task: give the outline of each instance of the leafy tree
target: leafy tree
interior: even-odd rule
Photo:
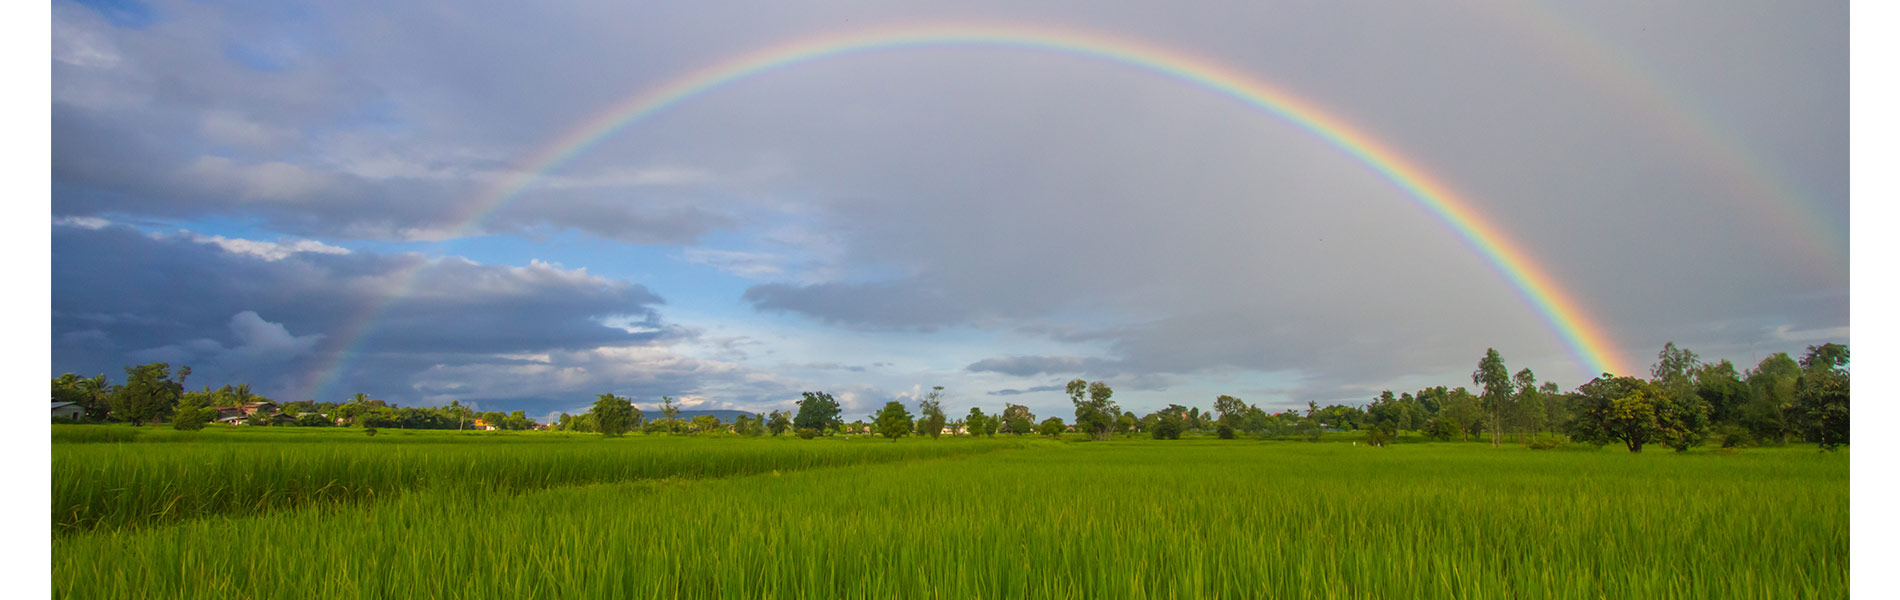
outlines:
[[[1219,423],[1233,429],[1238,429],[1249,407],[1243,400],[1227,395],[1221,395],[1216,398],[1214,405],[1215,411],[1219,413]]]
[[[749,437],[757,437],[763,435],[766,430],[763,416],[759,415],[745,414],[735,419],[734,427],[736,433]]]
[[[1632,377],[1616,377],[1606,374],[1579,387],[1579,413],[1574,432],[1576,438],[1597,443],[1621,442],[1632,452],[1640,452],[1643,446],[1651,442],[1662,442],[1684,450],[1689,442],[1703,433],[1693,430],[1698,418],[1692,412],[1700,406],[1672,401],[1661,387],[1651,382]]]
[[[1005,428],[1011,433],[1017,435],[1032,433],[1035,427],[1034,416],[1025,405],[1007,404],[1001,416]]]
[[[1466,435],[1459,420],[1447,415],[1439,415],[1428,420],[1424,432],[1427,437],[1439,441],[1450,441],[1454,439],[1465,440]]]
[[[773,436],[779,435],[792,428],[792,424],[789,416],[785,411],[775,410],[770,413],[769,420],[767,426]]]
[[[1393,421],[1383,421],[1373,424],[1368,430],[1367,441],[1370,446],[1381,447],[1386,446],[1397,439],[1397,424]]]
[[[806,427],[803,427],[795,429],[795,435],[801,439],[811,439],[818,436],[820,432],[818,429]]]
[[[992,435],[997,428],[996,417],[986,415],[977,407],[972,407],[965,421],[966,426],[972,436],[983,435]]]
[[[1155,419],[1153,427],[1149,429],[1150,437],[1157,440],[1174,440],[1179,439],[1182,433],[1187,429],[1189,420],[1192,413],[1191,409],[1175,404],[1171,404],[1166,407],[1154,413]]]
[[[632,426],[632,406],[629,399],[611,394],[599,394],[597,399],[589,413],[594,429],[607,437],[617,437],[625,434]]]
[[[1109,439],[1116,420],[1120,413],[1119,407],[1111,401],[1113,390],[1103,382],[1087,382],[1077,378],[1066,385],[1066,390],[1075,408],[1076,427],[1079,432],[1087,433],[1094,441],[1104,441]],[[1085,391],[1088,399],[1084,400]]]
[[[935,439],[939,437],[947,421],[947,417],[941,406],[942,386],[934,386],[931,391],[927,393],[920,403],[921,427],[924,433]]]
[[[171,378],[170,365],[161,362],[125,368],[127,376],[125,383],[114,390],[110,398],[112,416],[132,422],[134,426],[141,426],[144,422],[158,418],[170,410],[178,401],[183,392],[183,382],[190,372],[190,367],[180,367],[175,381]]]
[[[1473,383],[1482,388],[1481,401],[1491,418],[1492,440],[1494,447],[1499,445],[1502,420],[1502,415],[1508,410],[1512,394],[1512,383],[1510,374],[1500,354],[1494,349],[1489,349],[1480,361],[1478,367],[1471,375]]]
[[[1136,432],[1141,430],[1141,421],[1131,412],[1123,412],[1119,420],[1118,431],[1123,433]]]
[[[1740,424],[1743,420],[1743,411],[1750,397],[1750,390],[1732,363],[1726,359],[1714,364],[1704,364],[1696,370],[1694,377],[1696,392],[1709,408],[1711,422],[1718,424]]]
[[[700,435],[714,435],[724,432],[725,428],[718,417],[709,414],[695,417],[691,420],[691,425],[694,431]]]
[[[662,396],[663,404],[660,410],[662,417],[660,421],[660,428],[664,431],[670,433],[681,433],[686,426],[678,417],[681,408],[674,403],[674,399],[669,396]]]
[[[797,414],[793,421],[793,427],[800,429],[812,429],[816,431],[823,431],[836,428],[842,425],[840,404],[827,392],[802,392],[803,399],[797,401],[798,409]]]
[[[1818,442],[1823,449],[1832,450],[1849,442],[1849,403],[1850,380],[1847,368],[1849,357],[1847,346],[1828,343],[1821,346],[1808,346],[1808,352],[1801,361],[1802,373],[1797,385],[1796,406],[1805,435],[1811,441]]]
[[[1780,444],[1797,429],[1788,417],[1795,405],[1799,382],[1802,372],[1800,366],[1785,353],[1774,353],[1763,360],[1747,374],[1745,382],[1750,388],[1752,397],[1742,410],[1742,421],[1758,442]]]
[[[877,413],[875,420],[877,433],[891,439],[894,443],[898,438],[909,432],[912,427],[912,416],[902,402],[890,401]]]
[[[306,427],[324,427],[334,425],[333,421],[321,414],[315,413],[305,413],[298,416],[295,422],[297,426]]]
[[[1311,442],[1320,441],[1321,435],[1319,412],[1315,402],[1309,401],[1309,406],[1305,417],[1299,421],[1298,428],[1301,436]]]
[[[1535,376],[1531,369],[1525,368],[1516,373],[1512,378],[1516,392],[1516,400],[1515,405],[1520,427],[1528,431],[1533,438],[1541,432],[1547,420],[1542,391],[1538,388]]]
[[[1064,432],[1065,428],[1064,424],[1060,418],[1051,417],[1041,422],[1037,430],[1039,434],[1053,438],[1059,437]]]

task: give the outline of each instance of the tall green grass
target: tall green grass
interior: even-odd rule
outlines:
[[[199,521],[133,532],[99,532],[54,540],[54,591],[59,597],[602,598],[1838,598],[1848,595],[1848,457],[1794,449],[1723,456],[1706,453],[1540,452],[1479,446],[1412,444],[1382,449],[1335,445],[1220,441],[1040,445],[1022,451],[740,478],[566,487],[520,495],[493,495],[468,487],[438,488],[371,505]]]
[[[497,443],[476,443],[484,437],[431,435],[409,444],[397,436],[370,438],[358,435],[308,436],[325,443],[184,443],[54,444],[52,466],[52,526],[57,536],[90,529],[156,525],[216,515],[245,515],[316,505],[363,502],[417,489],[455,488],[484,493],[511,493],[557,486],[663,478],[701,478],[960,455],[1017,446],[1023,442],[1008,439],[889,443],[875,440],[709,439],[634,436],[627,438],[540,436],[539,440],[565,443],[532,443],[534,436],[486,438]]]

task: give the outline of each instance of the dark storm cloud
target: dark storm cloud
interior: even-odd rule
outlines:
[[[359,253],[270,252],[253,244],[245,253],[183,234],[154,237],[121,226],[90,229],[56,226],[52,240],[54,364],[71,371],[116,373],[120,366],[143,359],[198,365],[204,381],[241,378],[284,390],[310,371],[333,363],[333,353],[346,349],[373,358],[366,370],[399,364],[398,372],[470,356],[584,350],[602,346],[648,344],[680,334],[652,310],[663,301],[640,285],[606,280],[543,263],[519,267],[483,265],[459,259]],[[413,293],[392,303],[383,301],[419,266]],[[601,324],[609,317],[639,323],[641,334]],[[378,392],[401,389],[400,378],[372,382]]]
[[[1455,190],[1472,210],[1507,233],[1640,368],[1665,340],[1744,358],[1756,347],[1847,333],[1845,261],[1804,254],[1810,238],[1758,194],[1756,176],[1782,178],[1807,196],[1799,209],[1830,225],[1846,223],[1846,7],[1837,4],[1661,5],[1599,9],[1481,4],[1243,3],[1185,11],[1142,4],[1022,3],[757,5],[736,21],[729,7],[610,5],[553,10],[533,4],[338,3],[292,19],[267,9],[164,2],[142,28],[120,27],[77,4],[56,6],[53,117],[54,215],[253,219],[277,232],[372,239],[442,236],[523,158],[604,108],[672,77],[773,43],[852,27],[954,20],[1022,21],[1098,30],[1177,48],[1263,79],[1346,120]],[[603,141],[485,221],[482,231],[533,237],[570,230],[633,243],[691,244],[718,231],[829,240],[810,255],[684,253],[764,280],[742,296],[757,312],[797,315],[843,329],[913,335],[970,327],[1089,347],[1061,351],[1000,349],[974,357],[1055,352],[1098,355],[1095,371],[1164,388],[1170,376],[1225,371],[1287,374],[1310,387],[1332,389],[1414,375],[1466,372],[1487,346],[1573,385],[1583,369],[1533,305],[1438,217],[1339,149],[1279,119],[1167,77],[1078,56],[993,48],[919,49],[839,55],[732,84]],[[241,347],[233,305],[122,314],[146,329],[182,319],[222,348]],[[255,338],[285,349],[316,331],[297,316],[256,311],[289,337],[247,320]],[[530,382],[593,360],[587,328]],[[55,343],[94,343],[109,332],[71,327],[56,332]],[[686,374],[719,369],[648,356]],[[1738,152],[1762,163],[1735,167]]]

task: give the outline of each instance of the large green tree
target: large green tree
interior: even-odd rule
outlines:
[[[897,401],[888,401],[876,415],[875,420],[875,428],[878,433],[890,439],[894,442],[912,429],[912,415],[902,403]]]
[[[617,437],[625,434],[633,426],[631,417],[632,409],[629,399],[611,394],[600,394],[589,413],[594,429],[607,437]]]
[[[1801,361],[1802,371],[1797,387],[1796,405],[1804,435],[1809,441],[1818,442],[1823,449],[1831,450],[1849,442],[1849,399],[1850,385],[1848,367],[1849,356],[1847,346],[1828,343],[1821,346],[1810,346],[1807,353]]]
[[[1018,435],[1033,433],[1035,426],[1035,417],[1025,405],[1007,404],[1001,416],[1004,425],[1010,433]]]
[[[174,381],[168,362],[125,367],[126,382],[114,390],[110,398],[111,411],[114,417],[132,422],[135,427],[169,413],[183,394],[183,382],[190,373],[190,367],[186,366],[179,369]]]
[[[1688,441],[1703,433],[1693,430],[1698,422],[1706,419],[1689,413],[1700,409],[1699,404],[1686,404],[1669,400],[1668,393],[1655,383],[1634,377],[1617,377],[1606,374],[1579,387],[1577,422],[1573,426],[1573,438],[1598,443],[1622,442],[1630,452],[1640,452],[1645,445],[1653,442],[1669,444],[1683,451]]]
[[[1751,397],[1742,410],[1742,422],[1756,440],[1772,444],[1783,443],[1787,437],[1795,433],[1797,428],[1790,418],[1796,404],[1796,394],[1802,370],[1798,363],[1786,354],[1777,352],[1766,357],[1747,373],[1745,382],[1750,389]]]
[[[1075,408],[1075,426],[1078,431],[1090,435],[1092,440],[1102,441],[1109,440],[1117,419],[1120,414],[1120,409],[1111,399],[1114,391],[1104,382],[1087,382],[1081,379],[1069,381],[1065,388]]]
[[[1051,417],[1042,421],[1036,430],[1039,434],[1053,438],[1059,437],[1065,431],[1065,426],[1061,419],[1056,417]]]
[[[1249,407],[1245,402],[1238,398],[1226,395],[1220,395],[1215,399],[1214,406],[1215,411],[1219,413],[1218,424],[1236,430],[1241,428]]]
[[[833,430],[842,425],[840,404],[827,392],[802,392],[803,399],[797,401],[798,409],[792,425],[797,429],[811,429],[821,432]]]

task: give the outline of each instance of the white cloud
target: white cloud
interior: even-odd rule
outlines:
[[[102,218],[86,216],[67,216],[53,219],[52,224],[56,226],[74,227],[95,230],[111,225],[111,221]]]
[[[349,254],[350,250],[309,239],[291,239],[272,242],[190,233],[190,239],[202,243],[214,244],[228,252],[250,255],[272,261],[276,261],[297,253],[340,254]]]

